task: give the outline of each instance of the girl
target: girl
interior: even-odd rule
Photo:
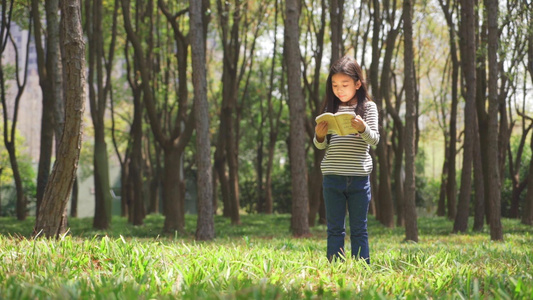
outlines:
[[[369,176],[373,168],[372,159],[369,153],[370,145],[375,145],[379,142],[378,119],[378,112],[375,104],[369,97],[361,66],[352,58],[344,56],[332,65],[327,81],[324,111],[335,113],[355,111],[356,116],[350,123],[359,133],[344,136],[334,135],[327,135],[328,127],[327,122],[322,122],[316,125],[315,130],[314,144],[319,149],[326,149],[326,153],[321,164],[321,169],[323,176],[323,193],[325,202],[327,222],[327,254],[328,260],[343,258],[345,254],[344,246],[346,209],[348,209],[350,229],[351,252],[352,256],[364,259],[370,264],[367,227],[367,215],[371,194]]]

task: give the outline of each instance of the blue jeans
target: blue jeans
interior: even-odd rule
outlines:
[[[345,224],[346,210],[348,210],[349,216],[351,249],[352,257],[358,257],[366,260],[370,264],[367,225],[367,218],[368,208],[371,197],[371,192],[369,176],[353,176],[325,175],[323,179],[323,193],[325,202],[327,222],[327,254],[328,260],[337,259],[341,257],[340,255],[347,256],[344,247],[344,240],[346,232]]]

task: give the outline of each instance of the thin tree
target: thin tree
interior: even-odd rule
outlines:
[[[122,215],[127,217],[129,222],[138,225],[143,224],[144,210],[142,183],[142,173],[141,166],[142,162],[143,118],[142,83],[138,82],[137,77],[139,66],[136,59],[130,59],[129,43],[126,43],[125,51],[126,69],[126,76],[132,92],[133,100],[133,119],[130,125],[130,133],[128,137],[127,147],[125,151],[124,159],[122,160],[119,151],[116,151],[118,156],[121,161],[121,176],[122,188],[121,197]]]
[[[285,29],[285,62],[287,67],[289,100],[290,122],[290,140],[289,144],[290,164],[292,183],[292,214],[291,227],[293,235],[297,237],[309,235],[308,208],[307,169],[305,151],[306,138],[305,131],[305,100],[304,102],[301,81],[301,74],[299,32],[300,5],[298,0],[286,0]]]
[[[458,97],[458,87],[460,63],[457,53],[456,28],[454,21],[456,19],[455,12],[457,8],[457,1],[449,1],[439,0],[439,3],[443,11],[448,27],[450,46],[450,57],[452,65],[452,75],[450,84],[452,93],[452,99],[449,126],[449,141],[447,151],[447,156],[445,160],[447,173],[445,182],[446,186],[447,212],[448,219],[455,219],[456,213],[456,195],[457,191],[456,182],[456,156],[457,152],[456,148],[457,138],[457,119]],[[444,206],[443,205],[439,211],[439,215],[444,215]]]
[[[238,85],[238,63],[240,54],[241,42],[239,29],[242,18],[243,8],[243,4],[241,0],[236,0],[232,2],[217,0],[218,20],[219,20],[224,56],[222,82],[222,108],[220,114],[220,123],[218,137],[215,154],[215,166],[222,193],[222,198],[224,205],[223,215],[231,218],[232,224],[240,224],[239,205],[239,194],[237,166],[238,162],[236,158],[237,154],[234,117],[237,103]],[[230,27],[230,19],[232,20]]]
[[[475,157],[475,161],[480,159],[480,162],[475,162],[482,169],[475,169],[474,174],[476,185],[476,198],[474,217],[474,231],[481,231],[485,223],[489,224],[489,212],[488,197],[484,197],[488,192],[488,187],[489,179],[487,174],[488,162],[487,147],[481,147],[481,145],[487,145],[488,141],[488,114],[486,110],[487,104],[486,89],[487,91],[486,66],[486,51],[478,51],[476,57],[476,100],[477,124],[480,148],[479,146],[480,153],[479,157]],[[485,8],[478,4],[476,12],[476,24],[481,23],[481,25],[476,27],[476,43],[477,49],[487,49],[487,26],[486,13],[484,13]],[[481,19],[477,15],[483,15]],[[481,180],[483,184],[481,187]]]
[[[278,42],[277,35],[278,29],[279,0],[275,0],[274,29],[274,38],[273,51],[270,71],[269,84],[269,89],[267,99],[267,104],[268,108],[267,113],[267,118],[269,127],[268,152],[267,157],[268,155],[265,178],[265,203],[263,209],[265,213],[270,214],[273,212],[272,178],[272,173],[274,158],[275,147],[281,122],[281,114],[284,106],[279,100],[279,106],[275,110],[273,99],[275,71],[278,47]],[[283,70],[282,73],[280,83],[280,88],[282,91],[282,96],[284,93],[284,83],[285,73]],[[282,62],[282,69],[284,65]]]
[[[46,21],[46,27],[44,32],[39,8],[41,1],[37,0],[32,0],[31,5],[31,11],[33,19],[35,48],[37,56],[37,62],[39,78],[39,82],[42,92],[42,104],[41,133],[37,185],[37,207],[36,214],[39,214],[39,208],[50,173],[52,154],[54,139],[54,117],[55,103],[59,96],[57,93],[62,87],[56,87],[57,81],[61,76],[58,72],[59,49],[57,49],[59,44],[58,34],[55,30],[58,26],[57,14],[58,0],[46,1],[45,6],[46,12],[46,16],[52,18]]]
[[[463,151],[463,163],[461,177],[461,184],[458,205],[454,225],[453,232],[463,232],[467,231],[469,210],[471,194],[472,171],[475,136],[478,133],[474,131],[475,127],[476,113],[475,109],[476,93],[476,80],[475,57],[476,53],[475,32],[475,27],[474,0],[461,0],[461,47],[463,72],[465,80],[466,91],[465,96],[465,129]]]
[[[533,225],[533,169],[533,159],[530,159],[529,169],[529,173],[527,185],[527,192],[526,196],[524,200],[524,208],[521,221],[524,224]],[[533,135],[532,133],[530,144],[531,151],[533,152]]]
[[[376,206],[377,214],[377,219],[383,224],[388,227],[394,227],[394,211],[391,186],[390,166],[387,145],[387,136],[384,125],[385,112],[386,112],[381,93],[379,83],[379,75],[382,45],[380,43],[382,40],[381,29],[382,25],[381,2],[377,0],[369,1],[373,6],[372,17],[373,28],[372,29],[373,34],[372,39],[372,62],[370,68],[370,84],[375,102],[379,111],[379,128],[382,141],[377,145],[376,150],[378,165],[377,171],[379,178],[379,185],[376,196],[378,205]]]
[[[311,49],[312,53],[312,57],[302,57],[302,65],[303,77],[305,88],[308,107],[311,111],[306,121],[306,127],[309,140],[312,140],[314,136],[315,118],[319,114],[323,113],[322,109],[323,99],[322,91],[323,82],[321,77],[323,73],[323,62],[325,43],[324,43],[327,26],[326,20],[328,9],[326,1],[321,0],[321,13],[318,15],[313,7],[303,6],[305,22],[301,24],[307,24],[307,28],[303,42],[303,49]],[[322,190],[322,174],[320,169],[320,165],[325,154],[324,150],[317,149],[316,147],[311,147],[313,154],[313,161],[312,166],[309,172],[308,182],[309,186],[309,214],[308,218],[310,227],[315,226],[317,212],[319,215],[319,223],[325,223],[325,214],[321,214],[321,207],[325,207]],[[329,61],[331,66],[341,55],[343,41],[342,38],[343,27],[332,24],[339,21],[331,19],[331,26],[330,31],[333,41],[335,35],[338,40],[332,43],[331,53],[337,55],[337,59]],[[333,0],[331,5],[335,5],[328,10],[337,10],[337,13],[330,12],[330,14],[342,18],[343,12],[343,8],[338,6],[340,1]],[[339,29],[341,33],[334,33]],[[318,23],[315,19],[319,19]]]
[[[114,47],[116,39],[116,29],[118,5],[115,2],[113,17],[113,24],[111,28],[111,40],[107,57],[104,50],[103,11],[103,5],[102,0],[89,0],[85,2],[86,26],[86,30],[88,38],[88,76],[89,98],[91,116],[94,128],[94,149],[93,154],[94,174],[95,196],[95,212],[93,222],[93,227],[99,229],[106,229],[110,226],[111,220],[112,200],[110,186],[108,153],[105,138],[105,116],[108,95],[111,88],[111,69],[113,65],[114,51]]]
[[[404,46],[405,89],[406,97],[406,113],[405,136],[405,186],[404,190],[405,194],[404,201],[406,240],[418,242],[418,238],[417,215],[415,203],[415,164],[416,122],[417,118],[416,113],[416,97],[414,71],[413,31],[412,24],[413,4],[412,0],[404,0],[403,5]]]
[[[533,158],[530,159],[527,188],[527,192],[526,196],[524,200],[524,208],[522,216],[522,224],[533,225]],[[529,6],[531,7],[527,13],[530,26],[527,38],[528,40],[528,50],[527,69],[529,73],[531,81],[533,82],[533,30],[531,24],[533,24],[533,6]],[[533,154],[533,133],[531,136],[530,146]],[[529,119],[533,122],[533,118]]]
[[[16,190],[16,214],[18,220],[24,220],[27,215],[27,202],[24,193],[22,180],[16,156],[16,152],[15,135],[20,101],[26,85],[27,79],[28,59],[32,20],[30,15],[30,28],[28,31],[28,42],[26,46],[26,53],[25,62],[22,74],[23,78],[21,83],[19,71],[19,65],[18,48],[10,33],[10,27],[13,5],[13,0],[9,4],[4,0],[2,3],[2,10],[0,30],[0,96],[2,104],[3,117],[4,127],[3,125],[4,144],[8,152]],[[17,92],[14,99],[14,106],[10,132],[8,122],[9,118],[8,113],[6,89],[6,78],[4,70],[3,55],[9,42],[10,42],[14,50],[15,58],[15,70],[14,74],[17,87]]]
[[[203,17],[206,13],[207,9],[207,1],[190,0],[190,29],[192,59],[194,94],[195,101],[194,108],[196,129],[197,159],[198,172],[197,179],[198,201],[198,213],[196,237],[197,240],[209,240],[213,239],[215,235],[214,228],[214,215],[212,201],[212,190],[211,146],[209,132],[209,114],[207,98],[207,93],[205,40],[204,29],[207,25]]]
[[[337,61],[344,53],[344,42],[343,38],[344,20],[344,0],[329,0],[330,4],[329,10],[330,14],[331,40],[331,50],[332,48],[331,57],[331,64]]]
[[[65,106],[65,125],[59,148],[59,155],[55,163],[46,188],[34,229],[34,236],[45,236],[55,239],[66,232],[65,221],[66,217],[65,208],[70,197],[76,174],[83,136],[82,121],[85,104],[85,45],[81,21],[81,10],[79,0],[63,0],[61,4],[62,19],[61,24],[61,31],[65,60],[63,64],[66,77]]]
[[[488,145],[487,143],[488,157],[487,176],[489,179],[487,191],[487,198],[490,206],[489,213],[490,230],[491,240],[503,240],[503,232],[501,222],[501,186],[499,170],[498,151],[498,113],[499,109],[498,90],[498,61],[497,54],[499,46],[499,37],[498,18],[499,14],[498,1],[494,0],[486,0],[485,4],[487,8],[488,30],[488,95],[489,101],[488,116],[489,120],[488,125]]]

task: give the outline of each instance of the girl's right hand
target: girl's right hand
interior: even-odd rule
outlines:
[[[325,121],[318,123],[315,128],[316,137],[317,141],[321,143],[323,142],[328,130],[328,123]]]

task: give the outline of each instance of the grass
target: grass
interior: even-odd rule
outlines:
[[[349,259],[344,263],[328,263],[325,257],[326,238],[324,225],[312,229],[313,237],[304,239],[293,239],[289,233],[290,215],[243,215],[241,226],[231,226],[229,220],[217,216],[215,220],[217,238],[210,242],[194,242],[195,216],[187,216],[186,225],[187,233],[170,237],[159,235],[163,220],[162,216],[148,216],[145,226],[133,227],[121,218],[113,218],[113,229],[106,232],[91,230],[91,219],[71,219],[70,234],[59,241],[29,239],[34,219],[21,222],[11,218],[0,218],[0,299],[296,299],[415,299],[419,298],[470,299],[533,299],[533,230],[515,220],[504,220],[505,242],[490,242],[488,232],[451,235],[452,222],[442,218],[425,218],[419,220],[420,243],[403,242],[403,228],[387,229],[371,218],[369,224],[372,265],[368,266],[361,261]]]

